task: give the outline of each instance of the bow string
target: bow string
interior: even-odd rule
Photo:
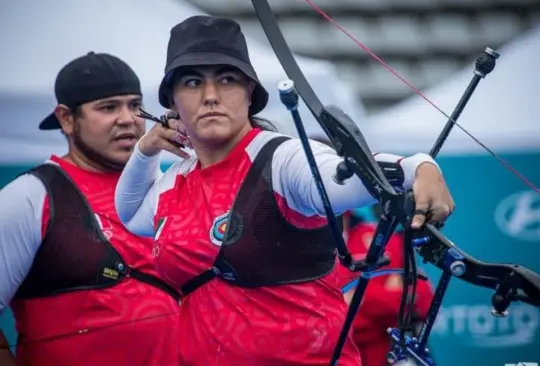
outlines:
[[[477,138],[435,103],[404,77],[387,63],[366,45],[342,26],[323,10],[312,0],[302,0],[306,3],[318,14],[350,39],[360,48],[364,51],[374,60],[391,73],[411,90],[415,94],[424,100],[445,117],[492,156],[499,161],[499,163],[519,179],[532,190],[540,194],[540,189],[526,177],[498,154]]]

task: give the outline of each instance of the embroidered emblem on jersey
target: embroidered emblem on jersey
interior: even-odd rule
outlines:
[[[165,217],[158,220],[156,229],[154,233],[154,240],[152,250],[152,255],[155,259],[156,258],[160,255],[160,250],[161,246],[158,240],[160,237],[164,229],[167,222],[168,217]]]
[[[154,233],[154,240],[158,240],[164,228],[167,221],[167,217],[163,217],[165,218],[160,218],[158,221],[156,229]]]
[[[230,210],[225,213],[214,218],[212,225],[210,229],[209,235],[212,242],[213,243],[218,246],[221,246],[223,240],[225,236],[227,230],[229,214],[230,214]]]

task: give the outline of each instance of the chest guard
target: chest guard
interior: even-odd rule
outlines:
[[[130,267],[105,237],[102,232],[95,216],[84,196],[73,181],[55,164],[43,164],[26,172],[40,179],[47,191],[50,205],[50,218],[45,235],[34,259],[31,269],[15,295],[14,299],[25,299],[50,296],[73,291],[104,288],[116,285],[127,277],[146,283],[165,291],[178,300],[179,293],[159,279]]]
[[[335,264],[335,249],[330,231],[327,226],[315,229],[301,229],[289,224],[280,212],[272,186],[272,158],[277,147],[290,138],[284,137],[276,137],[270,141],[261,149],[240,188],[229,216],[225,236],[212,268],[200,274],[182,286],[182,293],[186,295],[216,277],[241,287],[252,288],[310,281],[320,278],[332,271]]]

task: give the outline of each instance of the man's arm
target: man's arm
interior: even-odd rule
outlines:
[[[307,216],[325,216],[325,211],[306,157],[300,141],[296,139],[292,139],[279,146],[274,155],[273,164],[273,177],[277,179],[277,191],[283,195],[290,207]],[[336,173],[336,168],[343,159],[337,155],[333,149],[321,143],[314,141],[310,141],[314,156],[333,209],[334,213],[339,214],[349,210],[375,203],[375,199],[369,193],[359,178],[354,175],[342,185],[336,183],[333,178]],[[406,158],[391,154],[375,154],[376,161],[395,165],[403,174],[403,181],[401,189],[411,189],[414,182],[416,170],[420,165],[427,162],[437,165],[433,159],[427,154],[417,154]]]
[[[30,269],[37,251],[41,243],[41,228],[44,202],[46,195],[46,190],[42,183],[36,177],[29,175],[23,175],[9,184],[0,191],[0,279],[0,315],[8,305]],[[0,354],[0,365],[15,365],[15,360],[9,350],[1,349]],[[0,344],[8,342],[0,331]]]

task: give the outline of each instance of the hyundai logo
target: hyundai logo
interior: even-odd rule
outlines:
[[[495,221],[500,230],[509,236],[523,240],[532,241],[540,241],[540,195],[533,191],[523,191],[512,194],[501,201],[495,211]]]

